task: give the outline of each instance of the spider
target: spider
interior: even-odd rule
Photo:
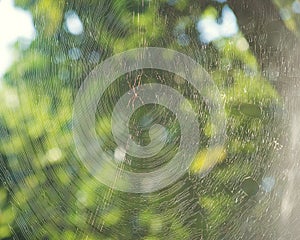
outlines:
[[[133,94],[133,95],[129,101],[127,106],[128,108],[131,102],[132,108],[134,108],[134,104],[137,98],[138,99],[139,99],[142,104],[144,104],[143,100],[142,99],[138,94],[137,91],[138,89],[141,85],[141,80],[143,73],[142,71],[141,73],[137,75],[138,76],[134,79],[134,83],[132,86],[131,83],[128,81],[127,80],[130,89]]]

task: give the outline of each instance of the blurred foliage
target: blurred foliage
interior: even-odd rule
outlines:
[[[290,30],[298,36],[299,36],[300,32],[300,24],[299,26],[300,18],[300,1],[296,0],[274,0],[274,2],[278,7],[280,10],[280,15],[285,24],[289,30]]]
[[[222,38],[207,44],[200,43],[196,23],[208,14],[217,20],[225,3],[190,0],[135,1],[119,0],[85,1],[15,0],[16,4],[32,13],[37,33],[37,37],[26,50],[16,45],[20,58],[4,76],[0,97],[1,174],[0,199],[0,239],[12,239],[13,235],[28,239],[222,239],[248,239],[250,228],[239,228],[243,222],[249,225],[261,218],[261,211],[266,203],[261,195],[267,194],[260,187],[261,181],[274,160],[280,129],[279,120],[275,114],[281,105],[280,97],[268,81],[262,77],[255,56],[251,53],[247,41],[240,32],[229,38]],[[161,191],[145,195],[117,192],[102,185],[90,176],[77,157],[72,137],[72,104],[79,86],[93,67],[109,56],[135,47],[156,46],[174,49],[193,57],[211,74],[220,91],[226,108],[227,120],[227,141],[224,147],[207,150],[207,142],[213,131],[203,101],[194,97],[192,88],[171,74],[146,72],[150,77],[143,77],[142,82],[163,82],[177,89],[187,97],[199,114],[199,123],[203,130],[203,141],[190,172],[171,186]],[[113,103],[130,88],[122,77],[107,92],[100,107],[106,114],[97,117],[97,133],[104,139],[106,148],[114,151],[116,147],[112,139],[110,121],[111,107],[104,99],[110,99]],[[175,140],[171,142],[176,146],[180,134],[170,112],[164,109],[152,113],[155,121],[163,123]],[[66,25],[67,14],[71,11],[77,13],[85,29],[81,34],[71,34]],[[202,173],[209,169],[212,162],[219,162],[212,171],[202,179]],[[142,117],[151,112],[152,108],[142,110],[135,115]],[[265,228],[250,235],[259,239]],[[136,161],[132,159],[133,166]]]

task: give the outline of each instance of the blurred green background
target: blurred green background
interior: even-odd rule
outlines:
[[[296,1],[241,1],[157,0],[88,0],[84,1],[62,0],[15,0],[15,5],[32,13],[36,36],[29,46],[21,39],[15,43],[14,49],[18,57],[2,78],[0,92],[0,239],[97,239],[277,239],[276,220],[279,213],[267,206],[274,197],[272,192],[278,173],[271,169],[278,156],[283,129],[280,114],[283,102],[281,95],[283,87],[275,72],[269,71],[272,64],[278,62],[278,53],[284,50],[283,41],[293,41],[298,37],[300,2]],[[94,67],[110,56],[134,48],[148,46],[170,48],[189,55],[203,66],[212,76],[219,89],[226,108],[227,128],[226,146],[217,147],[208,155],[207,142],[213,131],[204,102],[189,85],[174,75],[157,71],[145,71],[141,77],[141,83],[158,82],[172,86],[188,99],[199,116],[199,123],[201,127],[201,146],[189,172],[172,185],[158,192],[147,194],[124,193],[113,190],[96,181],[81,164],[76,153],[72,136],[72,118],[73,102],[80,85]],[[105,141],[107,151],[116,151],[116,146],[111,135],[110,116],[114,104],[134,83],[134,79],[141,72],[133,72],[130,80],[123,76],[109,88],[101,102],[97,119],[97,132]],[[139,127],[143,119],[151,114],[152,123],[160,123],[167,126],[170,144],[165,149],[169,152],[176,151],[180,132],[176,119],[168,110],[148,106],[137,112],[132,121],[133,135],[144,144],[148,143],[147,133],[140,134]],[[124,167],[145,171],[136,159],[128,157],[131,163]],[[219,163],[203,178],[202,174],[211,166],[204,164],[206,158]],[[148,166],[154,168],[170,160],[149,159]]]

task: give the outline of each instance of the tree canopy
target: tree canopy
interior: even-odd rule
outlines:
[[[279,154],[282,129],[279,113],[282,109],[281,85],[274,81],[274,77],[270,72],[270,63],[278,61],[280,52],[284,52],[285,46],[281,47],[283,37],[292,42],[297,40],[299,15],[292,11],[292,1],[264,1],[254,0],[252,5],[248,1],[144,0],[100,0],[75,1],[69,0],[15,0],[16,5],[31,12],[36,30],[36,37],[28,48],[23,48],[21,39],[14,47],[18,53],[18,60],[12,65],[3,78],[0,97],[0,239],[13,239],[14,235],[22,239],[252,239],[277,239],[276,223],[280,212],[269,208],[276,172],[269,174]],[[224,146],[216,146],[208,151],[208,142],[214,131],[204,99],[184,80],[169,72],[149,70],[135,71],[118,79],[108,88],[99,104],[96,119],[96,132],[103,139],[105,150],[114,152],[118,148],[112,137],[111,114],[118,99],[131,88],[139,85],[133,80],[140,76],[141,88],[144,83],[161,83],[172,87],[184,95],[197,114],[201,141],[198,153],[187,173],[173,184],[157,192],[140,194],[117,191],[98,182],[87,170],[77,155],[73,140],[72,119],[73,103],[79,87],[94,68],[110,56],[138,47],[164,47],[184,53],[198,62],[209,73],[220,92],[226,112],[226,141]],[[147,105],[137,111],[130,122],[132,134],[144,146],[150,141],[148,131],[142,131],[143,122],[166,125],[168,142],[160,156],[141,163],[137,158],[127,156],[129,164],[122,165],[123,169],[142,172],[157,168],[167,163],[174,156],[180,140],[180,129],[175,115],[163,107]],[[213,38],[206,39],[211,32],[210,24],[217,24],[220,30]],[[211,171],[204,174],[210,168],[209,161],[217,163]],[[226,26],[226,15],[232,19]],[[78,27],[72,29],[71,21]],[[290,18],[282,17],[289,12]],[[280,35],[272,38],[275,31]]]

